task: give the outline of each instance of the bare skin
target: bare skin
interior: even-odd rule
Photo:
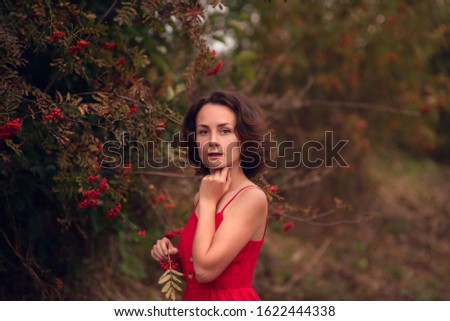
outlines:
[[[223,214],[224,218],[216,232],[215,227],[215,216],[242,187],[251,185],[257,186],[246,177],[240,164],[239,140],[234,130],[236,122],[236,117],[233,111],[226,106],[207,104],[198,113],[196,123],[197,144],[200,151],[200,159],[210,170],[210,174],[203,177],[199,191],[194,198],[194,204],[199,200],[196,210],[198,221],[193,243],[193,260],[195,275],[198,282],[203,283],[216,279],[250,240],[259,240],[263,237],[267,212],[267,200],[263,191],[258,188],[247,188],[239,193],[235,199],[228,205]],[[152,257],[158,261],[166,259],[168,254],[173,255],[179,254],[169,239],[164,238],[157,241],[151,252]],[[209,157],[209,152],[218,152],[223,154],[219,157]]]

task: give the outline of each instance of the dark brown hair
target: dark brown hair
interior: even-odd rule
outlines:
[[[198,174],[203,175],[209,174],[209,170],[201,161],[197,153],[195,128],[197,115],[202,107],[208,103],[226,106],[233,110],[236,116],[236,122],[235,131],[241,143],[241,166],[247,178],[253,178],[263,169],[266,164],[264,157],[268,154],[264,143],[263,138],[266,133],[266,127],[264,118],[260,107],[243,94],[236,92],[219,90],[201,98],[190,106],[183,120],[182,127],[182,136],[184,143],[183,145],[187,148],[189,163],[198,169]]]

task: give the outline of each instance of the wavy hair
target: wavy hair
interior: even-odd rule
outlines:
[[[182,127],[182,136],[184,144],[187,149],[189,163],[198,169],[197,174],[204,175],[209,174],[209,170],[201,161],[197,153],[196,136],[195,132],[197,115],[202,107],[208,104],[215,104],[225,106],[229,108],[235,113],[236,119],[235,131],[241,143],[241,166],[247,178],[253,178],[264,169],[266,163],[264,158],[268,155],[263,138],[266,133],[266,123],[260,107],[242,93],[222,90],[217,90],[201,98],[191,105],[183,120]]]

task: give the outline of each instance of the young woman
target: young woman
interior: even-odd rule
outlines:
[[[265,192],[250,180],[264,168],[266,151],[263,142],[265,131],[265,124],[259,107],[241,93],[224,91],[216,91],[194,103],[185,116],[182,127],[182,133],[188,149],[188,157],[191,164],[197,166],[203,176],[198,193],[194,196],[194,209],[180,236],[177,249],[167,237],[157,241],[151,252],[154,259],[158,261],[167,259],[167,253],[173,257],[178,254],[187,285],[182,300],[261,300],[252,287],[253,276],[256,263],[264,238],[267,225],[268,203]]]

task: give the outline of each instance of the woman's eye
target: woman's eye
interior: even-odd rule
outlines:
[[[227,129],[223,130],[222,132],[226,133],[230,133],[231,131]]]

